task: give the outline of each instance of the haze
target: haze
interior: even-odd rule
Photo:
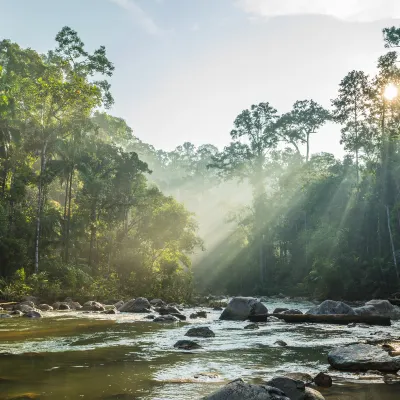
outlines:
[[[212,143],[220,148],[228,142],[233,120],[245,108],[262,101],[268,101],[282,113],[288,111],[295,100],[312,98],[325,106],[329,106],[331,98],[335,97],[339,81],[351,69],[362,69],[367,72],[374,70],[376,58],[383,53],[380,29],[397,23],[389,18],[400,18],[400,3],[395,0],[314,1],[310,0],[192,0],[73,0],[66,2],[47,0],[30,1],[18,0],[0,0],[2,25],[1,36],[44,52],[53,46],[54,33],[67,24],[80,33],[90,49],[99,43],[104,44],[116,67],[112,82],[115,104],[112,113],[125,118],[138,137],[158,148],[171,149],[187,140],[195,144]],[[344,153],[339,143],[340,127],[327,125],[313,140],[311,152],[330,151],[340,156]]]

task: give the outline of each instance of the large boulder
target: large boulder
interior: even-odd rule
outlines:
[[[372,300],[368,302],[363,306],[355,308],[354,310],[357,315],[370,316],[382,316],[387,317],[393,320],[397,320],[400,319],[400,308],[392,304],[387,300]]]
[[[158,313],[161,315],[175,314],[179,314],[181,313],[179,309],[177,307],[170,305],[166,305],[168,306],[163,306],[157,309]]]
[[[247,319],[251,315],[260,315],[267,314],[268,310],[263,303],[262,303],[255,298],[247,297],[236,297],[231,300],[227,306],[223,311],[219,319],[222,320],[234,320],[243,321]]]
[[[150,312],[151,306],[149,302],[146,298],[145,298],[140,297],[136,299],[132,299],[122,305],[118,310],[121,312],[145,313],[146,313]]]
[[[282,376],[278,376],[265,383],[269,386],[275,387],[279,389],[283,392],[292,400],[304,400],[305,396],[305,384],[302,380],[297,380]]]
[[[215,337],[215,333],[208,327],[192,327],[194,328],[190,328],[185,335],[185,336],[194,337]]]
[[[355,344],[344,347],[338,347],[329,352],[328,357],[328,361],[332,367],[339,370],[356,371],[366,371],[370,370],[387,371],[398,371],[400,368],[400,356],[392,357],[385,351],[382,348],[367,344]]]
[[[334,314],[349,315],[356,315],[354,309],[345,303],[338,301],[326,300],[319,305],[312,308],[306,312],[306,314],[317,315],[330,315]]]
[[[124,305],[124,301],[122,300],[119,301],[114,304],[114,307],[118,310]]]
[[[264,385],[259,385],[249,384],[245,383],[242,379],[238,379],[229,383],[220,389],[208,396],[203,397],[202,400],[290,400],[282,391],[277,388]]]

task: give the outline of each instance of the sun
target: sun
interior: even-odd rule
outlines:
[[[384,92],[383,94],[385,99],[390,101],[397,97],[398,93],[398,89],[392,82],[385,87]]]

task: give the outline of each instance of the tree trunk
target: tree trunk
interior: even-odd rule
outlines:
[[[38,183],[38,193],[37,208],[36,227],[35,250],[35,273],[39,273],[39,249],[40,239],[41,219],[43,191],[43,175],[45,171],[46,165],[46,160],[47,140],[44,144],[41,154],[41,162],[39,178]]]
[[[90,228],[91,232],[90,243],[89,258],[88,263],[89,267],[93,267],[93,250],[95,245],[96,235],[96,206],[95,202],[92,206],[90,221],[91,221],[91,226]]]
[[[65,262],[65,255],[66,241],[67,223],[66,218],[67,220],[67,209],[68,203],[69,183],[69,174],[68,174],[65,187],[65,195],[64,204],[63,223],[63,241],[62,246],[63,244],[62,253],[62,257]]]
[[[306,137],[306,162],[310,161],[309,160],[310,146],[309,140],[310,138],[310,134],[311,133],[307,132]]]
[[[66,233],[65,252],[65,262],[68,263],[69,259],[69,245],[70,229],[71,209],[72,189],[73,178],[74,172],[74,166],[72,166],[72,169],[69,178],[69,188],[68,205]]]
[[[390,216],[389,207],[386,205],[387,220],[389,236],[390,240],[392,253],[394,266],[395,268],[397,279],[399,283],[400,281],[399,272],[398,270],[396,257],[395,248],[394,246],[392,234],[390,220]]]

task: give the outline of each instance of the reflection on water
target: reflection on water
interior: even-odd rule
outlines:
[[[219,313],[212,311],[207,319],[196,320],[170,325],[162,325],[144,320],[142,315],[128,314],[112,315],[73,313],[48,313],[42,320],[28,320],[23,318],[3,319],[0,324],[0,399],[7,399],[31,392],[31,398],[50,399],[172,399],[197,399],[233,379],[240,377],[253,382],[258,382],[283,372],[300,372],[313,374],[327,369],[327,353],[332,346],[361,339],[376,338],[396,330],[400,326],[388,327],[354,328],[326,325],[292,325],[281,322],[261,323],[259,331],[244,330],[245,322],[218,321]],[[325,398],[333,400],[399,399],[399,389],[379,383],[357,382],[357,376],[350,374],[339,374],[332,371],[336,384],[330,389],[323,391]],[[184,336],[189,324],[209,325],[216,334],[215,338],[198,338],[203,349],[187,352],[174,349],[173,344]],[[283,307],[308,309],[311,304],[290,302],[271,302],[268,308]],[[284,348],[275,345],[276,340],[285,340],[289,345]],[[189,316],[192,309],[185,312]],[[342,382],[351,380],[351,384]]]

